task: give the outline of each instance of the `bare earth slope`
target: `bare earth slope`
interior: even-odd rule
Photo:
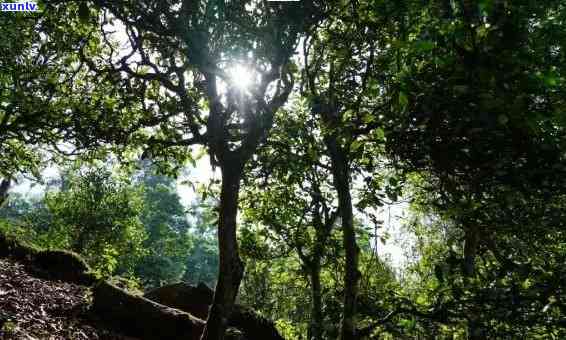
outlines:
[[[88,339],[111,340],[136,340],[135,338],[125,337],[105,329],[100,325],[87,318],[87,311],[90,304],[90,289],[86,287],[69,283],[49,281],[36,278],[27,273],[23,265],[12,260],[0,258],[0,339],[35,340],[84,340]]]

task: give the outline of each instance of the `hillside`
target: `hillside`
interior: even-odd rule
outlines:
[[[70,339],[77,340],[89,339],[112,340],[135,340],[136,338],[123,336],[107,329],[89,315],[88,311],[91,301],[91,292],[89,287],[57,281],[50,281],[33,277],[21,263],[8,259],[0,259],[0,339],[6,339],[31,340],[35,339],[66,340]]]
[[[0,339],[70,339],[74,340],[89,339],[139,339],[155,340],[200,339],[215,291],[203,283],[193,286],[183,283],[162,286],[143,295],[130,292],[115,285],[112,280],[106,280],[97,276],[80,256],[72,252],[32,247],[14,238],[0,233]],[[244,306],[236,305],[229,319],[225,339],[236,340],[284,340],[279,334],[273,322]],[[114,333],[111,329],[123,334]]]

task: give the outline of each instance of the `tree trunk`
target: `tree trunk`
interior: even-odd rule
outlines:
[[[323,340],[323,326],[322,303],[320,271],[320,263],[312,264],[314,265],[310,269],[311,290],[312,298],[311,322],[310,331],[311,333],[309,339],[319,340]]]
[[[464,274],[465,278],[469,278],[474,276],[475,272],[475,260],[480,239],[479,228],[476,226],[465,226],[464,257]]]
[[[345,251],[345,276],[344,299],[343,313],[339,338],[342,340],[351,340],[355,339],[355,326],[356,304],[358,289],[359,276],[358,265],[358,249],[354,227],[352,201],[350,191],[350,175],[349,166],[343,149],[338,144],[336,135],[330,135],[325,138],[325,143],[330,152],[334,186],[338,195],[341,223],[343,235],[343,244]]]
[[[206,325],[201,338],[203,340],[222,340],[228,325],[228,319],[232,310],[238,290],[243,274],[243,264],[239,256],[236,232],[236,223],[238,208],[238,200],[242,168],[241,166],[236,166],[230,162],[224,162],[221,164],[222,176],[222,183],[220,201],[218,228],[219,256],[219,274],[214,296],[214,300],[209,313]]]
[[[10,187],[10,182],[12,182],[8,179],[2,179],[2,181],[0,183],[0,207],[5,202],[8,196],[8,191]]]

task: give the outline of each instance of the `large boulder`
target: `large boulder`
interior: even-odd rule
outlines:
[[[213,302],[214,291],[205,284],[203,282],[196,286],[189,285],[185,283],[177,283],[160,287],[145,294],[144,297],[161,304],[165,305],[185,311],[203,320],[206,320],[208,315],[209,305]]]
[[[188,313],[160,304],[140,296],[134,295],[103,280],[93,287],[93,302],[92,311],[96,317],[117,330],[126,334],[149,340],[177,340],[199,339],[204,327],[204,321],[197,318]]]
[[[196,286],[183,283],[179,283],[161,287],[146,293],[145,297],[161,304],[176,308],[196,316],[204,320],[207,318],[209,307],[213,302],[214,291],[203,283]],[[240,305],[236,305],[228,321],[228,325],[242,331],[245,338],[249,340],[285,340],[278,332],[273,322],[250,309]]]
[[[34,257],[40,250],[39,248],[33,247],[22,242],[13,237],[0,232],[0,257],[10,257],[20,261],[27,262],[32,261]]]

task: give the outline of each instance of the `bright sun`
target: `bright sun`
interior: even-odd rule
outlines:
[[[253,79],[253,75],[251,70],[242,65],[235,65],[229,69],[229,73],[232,83],[239,88],[243,90],[248,89],[251,84]]]

